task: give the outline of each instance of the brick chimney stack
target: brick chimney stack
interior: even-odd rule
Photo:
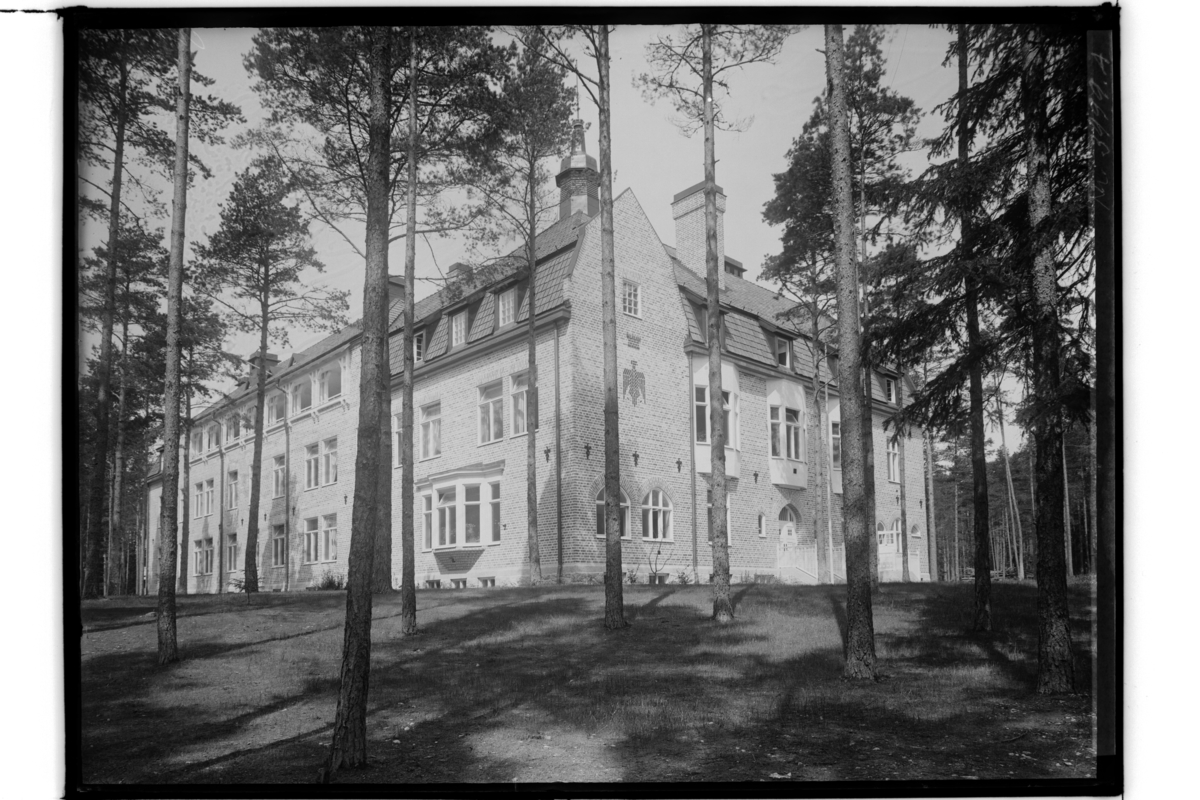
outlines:
[[[595,216],[599,211],[599,176],[596,159],[586,153],[584,137],[584,122],[576,118],[573,122],[571,153],[561,161],[560,171],[556,177],[556,183],[560,190],[560,220],[568,217],[581,210],[588,217]]]
[[[258,371],[261,364],[265,363],[265,367],[268,372],[280,362],[280,358],[277,354],[269,352],[265,354],[265,358],[261,355],[261,351],[257,351],[247,358],[250,366],[249,370],[248,381],[249,385],[253,386],[257,381]]]
[[[675,195],[672,204],[672,212],[675,223],[675,242],[676,256],[685,266],[703,279],[707,276],[706,257],[706,238],[704,186],[703,181]],[[717,248],[719,288],[725,289],[725,258],[723,216],[726,206],[726,198],[721,187],[716,185]]]

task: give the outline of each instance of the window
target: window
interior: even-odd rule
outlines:
[[[499,440],[503,435],[502,386],[502,381],[497,381],[479,388],[479,444],[485,444]]]
[[[440,455],[440,437],[441,431],[440,408],[440,402],[430,404],[421,408],[421,459],[428,459]]]
[[[467,579],[463,578],[452,578],[451,581],[452,588],[457,589],[463,589],[467,588]]]
[[[803,451],[801,445],[802,428],[800,410],[788,408],[785,411],[786,435],[785,434],[787,458],[793,460],[803,460]]]
[[[204,484],[204,515],[208,516],[212,514],[214,509],[214,479],[207,479]]]
[[[642,535],[644,539],[661,540],[672,540],[672,507],[671,502],[666,493],[658,489],[653,489],[643,500],[643,526]]]
[[[194,540],[193,555],[193,575],[197,576],[203,574],[202,569],[202,540],[198,539]]]
[[[528,408],[527,404],[529,383],[528,374],[523,374],[512,377],[512,413],[513,417],[512,424],[513,436],[527,433],[528,413]]]
[[[308,410],[312,405],[312,385],[311,380],[307,379],[295,384],[292,389],[292,414],[296,414]]]
[[[889,437],[886,445],[888,481],[892,482],[899,483],[900,479],[900,460],[898,440],[894,437]]]
[[[697,304],[693,304],[693,308],[700,334],[700,339],[707,344],[708,339],[707,316],[707,307]]]
[[[304,525],[303,542],[304,546],[302,563],[308,564],[315,563],[319,557],[319,521],[317,517],[304,519]]]
[[[323,516],[322,541],[322,559],[326,561],[336,561],[337,557],[337,514],[332,514]]]
[[[425,331],[421,330],[416,332],[413,337],[414,361],[419,362],[423,360],[425,339]]]
[[[499,543],[501,539],[500,487],[500,482],[490,483],[491,522],[491,543]]]
[[[770,452],[771,456],[777,458],[782,457],[782,447],[781,443],[782,435],[782,431],[780,417],[780,406],[771,406],[769,410],[770,430]]]
[[[231,571],[237,570],[238,548],[237,534],[229,534],[226,539],[225,566],[226,570]]]
[[[322,403],[341,395],[341,365],[335,362],[319,374],[319,398]]]
[[[320,485],[320,459],[319,448],[317,444],[313,444],[305,447],[305,489],[308,490],[316,488]]]
[[[207,450],[210,451],[219,447],[221,443],[221,426],[215,423],[207,427]]]
[[[191,436],[191,448],[193,456],[200,456],[203,452],[203,431],[194,431]]]
[[[896,404],[896,390],[895,381],[889,377],[884,380],[886,402],[889,404]]]
[[[203,481],[195,484],[193,511],[193,518],[199,518],[203,516],[203,509],[204,487]]]
[[[285,525],[273,525],[272,546],[272,567],[281,567],[286,565],[286,539],[284,531]]]
[[[696,422],[696,442],[701,443],[710,443],[708,396],[708,386],[694,386],[694,399]],[[724,422],[727,447],[734,447],[735,436],[731,424],[732,419],[731,414],[732,409],[730,392],[723,390]]]
[[[775,336],[775,356],[777,364],[784,368],[791,368],[791,341],[786,338]]]
[[[278,498],[284,495],[286,487],[286,476],[285,457],[281,455],[273,458],[273,497]]]
[[[495,577],[481,577],[478,579],[481,587],[486,588],[495,588]]]
[[[625,314],[637,317],[641,317],[640,292],[640,285],[627,280],[622,281],[622,310]]]
[[[328,485],[337,482],[338,475],[337,462],[337,438],[335,437],[325,440],[322,444],[322,458],[323,484]]]
[[[454,546],[457,542],[456,515],[456,492],[454,487],[437,491],[438,499],[438,547]]]
[[[213,573],[214,557],[214,546],[212,538],[207,538],[197,542],[199,559],[196,565],[197,570],[196,574],[203,575],[209,575]]]
[[[227,509],[234,509],[238,508],[238,471],[234,470],[228,472],[227,481],[227,501]]]
[[[767,522],[765,514],[760,513],[758,516],[758,520],[759,538],[766,538],[767,534]]]
[[[479,485],[466,485],[464,489],[464,521],[465,525],[464,538],[464,545],[479,544],[481,540],[481,494]]]
[[[227,441],[232,442],[236,441],[241,438],[241,414],[236,412],[229,416],[226,423],[227,437]]]
[[[503,326],[507,325],[515,321],[517,308],[517,291],[514,286],[500,293],[498,299],[498,325]]]
[[[286,396],[281,393],[277,393],[269,398],[267,402],[267,420],[268,424],[272,424],[280,422],[286,417]]]
[[[456,314],[451,317],[451,347],[455,347],[464,344],[467,338],[467,329],[468,315],[467,311],[463,311]]]
[[[727,493],[726,498],[726,539],[728,547],[732,548],[733,541],[732,528],[732,496]],[[706,517],[708,533],[708,541],[711,546],[713,539],[712,500],[712,491],[708,489],[706,497]]]
[[[428,494],[421,496],[422,510],[423,533],[424,541],[423,547],[426,551],[432,549],[433,524],[432,501],[432,496]]]
[[[620,509],[619,520],[621,539],[629,539],[630,520],[629,499],[622,489],[620,495]],[[605,491],[602,487],[596,498],[596,505],[597,537],[602,538],[606,537],[605,522],[605,502],[606,496]]]
[[[842,462],[842,452],[840,426],[840,421],[833,421],[831,424],[831,448],[832,468],[840,471]]]

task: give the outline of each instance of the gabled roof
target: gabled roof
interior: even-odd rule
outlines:
[[[443,289],[417,302],[414,307],[414,316],[425,329],[426,345],[423,362],[434,361],[447,352],[449,320],[441,312],[480,302],[467,337],[469,342],[480,341],[495,331],[494,297],[487,289],[500,285],[518,273],[523,263],[523,246],[519,246],[497,261],[494,269],[488,270],[485,276],[472,277],[457,285],[453,292]],[[581,212],[577,212],[556,222],[537,235],[535,242],[535,258],[538,262],[535,269],[536,312],[540,314],[561,304],[564,298],[563,283],[570,271],[581,232],[590,219]],[[392,305],[390,330],[392,341],[390,364],[392,375],[402,371],[403,354],[397,345],[404,323],[403,302],[398,301]],[[528,296],[527,292],[516,317],[519,322],[528,318]]]

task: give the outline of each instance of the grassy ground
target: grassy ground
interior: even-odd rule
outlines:
[[[339,774],[338,781],[399,782],[695,781],[1085,778],[1095,776],[1091,710],[1090,587],[1072,589],[1079,695],[1044,699],[1033,694],[1036,647],[1035,587],[1002,582],[993,588],[994,634],[970,636],[970,585],[884,585],[874,599],[880,682],[852,683],[841,680],[845,587],[734,586],[737,622],[723,629],[709,622],[710,588],[701,586],[626,586],[628,630],[606,633],[602,628],[603,594],[599,585],[418,592],[420,636],[399,636],[399,596],[376,598],[369,713],[370,769]],[[166,668],[156,667],[153,597],[86,603],[82,644],[82,752],[85,783],[311,782],[327,750],[335,708],[344,610],[342,592],[181,598],[179,632],[183,662]]]

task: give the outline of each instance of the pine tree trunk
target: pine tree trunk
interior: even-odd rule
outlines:
[[[969,407],[970,447],[973,482],[975,556],[974,560],[975,584],[973,630],[981,632],[991,631],[991,560],[988,524],[990,517],[986,468],[985,431],[978,293],[978,282],[969,276],[964,282],[967,329],[967,347],[970,355],[969,374]],[[968,46],[966,25],[958,24],[958,63],[960,96],[966,92],[968,85]],[[958,166],[965,173],[969,160],[970,133],[967,113],[960,108],[958,123]],[[968,258],[973,257],[971,220],[976,210],[965,205],[960,209],[961,248]]]
[[[1063,521],[1066,574],[1070,578],[1075,574],[1073,554],[1073,543],[1070,506],[1070,496],[1065,447],[1065,442],[1062,449],[1063,505]]]
[[[865,516],[864,472],[865,458],[862,433],[864,392],[862,377],[857,277],[854,268],[854,241],[848,117],[844,83],[844,61],[842,27],[838,25],[825,25],[827,78],[829,86],[833,197],[837,275],[837,319],[839,362],[839,387],[842,407],[843,463],[843,520],[847,565],[847,615],[844,675],[849,678],[875,678],[876,658],[873,629],[869,538],[874,535]]]
[[[832,454],[827,454],[824,435],[825,410],[822,406],[820,372],[822,360],[819,354],[819,312],[814,307],[812,315],[810,352],[812,357],[812,369],[811,380],[813,391],[814,424],[816,449],[808,454],[809,461],[816,466],[816,483],[819,496],[814,504],[813,531],[817,543],[818,583],[835,583],[830,559],[832,543],[826,539],[826,515],[830,513],[827,503],[827,488],[828,472],[825,461]]]
[[[381,469],[377,473],[379,499],[377,507],[378,517],[372,562],[372,592],[378,594],[392,592],[392,466],[393,462],[391,436],[391,394],[388,320],[388,310],[385,310],[383,337],[383,374],[380,401],[380,429],[379,433]]]
[[[123,487],[123,474],[125,466],[124,449],[126,401],[127,397],[127,381],[126,358],[128,330],[128,315],[123,321],[122,348],[118,395],[118,405],[116,421],[116,441],[114,450],[113,487],[113,497],[110,509],[110,537],[107,551],[109,555],[109,575],[106,580],[105,595],[109,594],[114,582],[112,563],[114,556],[118,549],[114,541],[115,537],[121,533],[122,521],[122,506],[121,499]],[[123,593],[119,584],[115,589],[115,593]]]
[[[907,519],[906,484],[906,438],[901,431],[897,430],[899,458],[901,541],[902,557],[902,582],[908,582],[912,580],[909,563],[909,548]],[[897,401],[900,407],[903,408],[903,392],[904,374],[897,382]]]
[[[1010,459],[1006,441],[1004,410],[1003,403],[998,392],[997,394],[997,403],[1001,441],[1009,503],[1015,529],[1014,534],[1016,543],[1023,538],[1019,507],[1012,478]],[[1024,566],[1020,545],[1014,545],[1014,553],[1016,561],[1017,575],[1018,580],[1024,580]]]
[[[181,28],[178,32],[178,56],[179,84],[176,102],[176,142],[173,178],[174,192],[168,280],[164,420],[164,455],[160,574],[156,614],[158,648],[157,659],[160,665],[179,661],[176,622],[175,584],[177,560],[177,527],[179,480],[180,374],[181,350],[180,343],[186,202],[191,61],[190,48],[191,28]]]
[[[1063,425],[1058,396],[1061,384],[1059,357],[1060,339],[1057,315],[1057,275],[1045,226],[1051,210],[1051,195],[1048,164],[1044,80],[1044,57],[1040,33],[1035,27],[1028,33],[1023,93],[1028,152],[1027,174],[1029,202],[1029,221],[1033,239],[1033,264],[1029,274],[1034,302],[1033,359],[1034,400],[1043,406],[1034,431],[1037,448],[1037,485],[1039,514],[1036,523],[1037,541],[1039,634],[1037,690],[1039,694],[1073,692],[1074,680],[1061,509],[1064,502],[1063,463]]]
[[[183,432],[181,450],[183,454],[182,463],[182,477],[180,491],[180,501],[182,505],[182,517],[180,524],[179,566],[176,591],[181,595],[188,595],[188,584],[190,521],[195,512],[190,505],[191,494],[190,489],[190,443],[194,425],[191,410],[191,388],[190,383],[182,390],[185,400],[185,411],[183,421]]]
[[[388,366],[386,361],[389,194],[391,29],[368,28],[370,102],[368,128],[366,184],[366,261],[355,475],[363,479],[355,480],[346,600],[346,611],[339,694],[332,741],[323,776],[326,782],[342,768],[363,768],[367,762],[366,708],[369,686],[371,643],[373,561],[378,531],[381,481],[374,478],[381,469],[390,471],[390,464],[380,463],[383,450],[380,440],[383,392],[388,388]],[[410,58],[415,62],[415,36]]]
[[[1096,363],[1095,418],[1093,433],[1095,472],[1091,503],[1095,543],[1096,597],[1096,754],[1107,757],[1116,754],[1118,652],[1116,598],[1116,501],[1121,485],[1118,470],[1119,440],[1116,427],[1115,397],[1117,384],[1115,365],[1120,346],[1116,331],[1117,304],[1115,295],[1117,174],[1115,160],[1115,117],[1114,90],[1116,65],[1113,58],[1113,31],[1088,30],[1089,112],[1092,130],[1095,278]]]
[[[110,199],[106,274],[97,379],[98,383],[96,409],[95,445],[88,498],[89,505],[86,520],[83,598],[96,598],[102,593],[103,565],[100,538],[100,525],[104,515],[111,394],[110,389],[113,354],[112,342],[114,321],[125,139],[129,74],[123,56],[118,65],[119,72],[114,157],[114,167]]]
[[[606,560],[605,583],[605,628],[610,630],[626,627],[623,608],[623,583],[620,520],[620,450],[616,334],[614,241],[611,154],[611,105],[609,34],[607,25],[598,25],[596,45],[599,90],[600,188],[602,305],[604,404],[604,457]]]
[[[403,346],[403,366],[401,424],[403,444],[401,459],[402,484],[401,489],[402,516],[401,525],[402,570],[401,585],[401,632],[405,637],[418,633],[416,610],[415,577],[415,543],[414,436],[414,417],[413,398],[415,359],[414,353],[415,311],[416,186],[417,182],[417,85],[415,32],[411,38],[409,100],[409,123],[407,135],[407,168],[404,317]]]
[[[925,495],[927,515],[927,525],[929,533],[929,570],[931,582],[938,582],[940,578],[939,571],[938,544],[936,528],[936,516],[934,498],[934,487],[933,458],[930,432],[924,429],[923,436],[926,480]]]
[[[269,314],[268,295],[265,290],[260,302],[259,331],[259,351],[258,364],[255,374],[254,439],[252,451],[250,493],[243,573],[243,590],[249,595],[259,591],[258,564],[259,511],[262,493],[262,462],[264,446],[265,404],[267,376],[266,362],[269,327]]]
[[[526,399],[526,435],[527,479],[526,484],[528,559],[530,582],[535,585],[543,580],[541,562],[538,523],[537,436],[537,424],[539,409],[539,397],[536,348],[536,240],[537,160],[530,157],[526,185],[528,193],[526,207],[526,252],[528,283],[528,330],[527,353],[528,369]]]
[[[717,251],[715,170],[714,111],[711,100],[712,88],[712,25],[702,25],[702,89],[704,96],[705,210],[706,269],[709,383],[708,390],[709,423],[711,432],[711,528],[713,575],[713,620],[724,625],[734,619],[731,597],[728,534],[726,459],[726,444],[729,433],[725,428],[725,422],[722,381],[721,324],[719,289],[721,267]]]

